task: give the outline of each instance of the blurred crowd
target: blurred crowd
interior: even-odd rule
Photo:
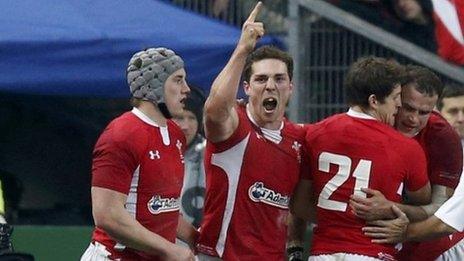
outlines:
[[[464,44],[462,31],[462,27],[464,20],[464,1],[460,0],[451,1],[417,0],[327,0],[331,3],[345,10],[350,12],[363,19],[403,38],[433,53],[437,54],[447,61],[460,65],[464,65]]]
[[[464,23],[464,0],[447,1],[435,0],[325,0],[332,4],[361,18],[418,46],[437,54],[445,60],[460,65],[464,65],[464,40],[461,27]],[[244,22],[246,11],[256,4],[258,0],[242,0],[238,1],[220,0],[194,1],[182,0],[171,1],[186,8],[238,25]],[[288,31],[289,22],[287,18],[287,9],[288,1],[264,0],[265,7],[260,15],[270,32],[284,34]]]

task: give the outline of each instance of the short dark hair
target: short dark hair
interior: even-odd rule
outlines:
[[[132,107],[136,107],[137,108],[141,105],[142,101],[142,99],[133,97],[131,97],[130,100],[130,104]]]
[[[438,109],[441,110],[443,107],[443,99],[445,98],[449,98],[461,96],[464,96],[464,86],[459,85],[454,83],[450,84],[447,84],[444,89],[442,95],[441,95],[437,104]]]
[[[346,75],[344,84],[346,89],[347,101],[350,106],[356,105],[365,108],[369,107],[368,99],[370,95],[374,94],[379,101],[383,103],[386,97],[391,94],[396,85],[404,83],[404,67],[396,61],[378,57],[368,56],[359,59],[351,65]]]
[[[419,92],[428,96],[431,97],[436,95],[440,97],[443,91],[443,84],[438,76],[433,72],[429,69],[425,67],[414,65],[405,65],[405,80],[404,84],[408,85],[413,84],[415,89]]]
[[[205,101],[205,96],[202,90],[198,87],[192,85],[188,86],[190,87],[191,91],[188,97],[185,101],[185,106],[184,110],[187,110],[192,112],[195,116],[198,123],[198,133],[204,134],[203,129],[203,108]]]
[[[242,78],[243,76],[243,80],[249,82],[252,72],[252,65],[256,62],[266,59],[276,59],[281,61],[285,63],[287,67],[287,70],[290,80],[292,80],[293,74],[293,60],[291,56],[287,53],[274,46],[266,45],[257,49],[247,56],[246,62],[244,68]]]

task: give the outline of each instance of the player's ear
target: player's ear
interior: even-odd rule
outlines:
[[[376,109],[378,104],[378,101],[375,94],[371,94],[368,98],[368,101],[369,107]]]
[[[247,81],[243,81],[243,87],[245,94],[249,95],[250,90],[251,86],[250,85]]]

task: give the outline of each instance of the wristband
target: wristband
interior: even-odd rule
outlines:
[[[291,261],[303,261],[303,258],[304,248],[300,246],[294,246],[287,248],[286,253],[287,251],[288,260]]]

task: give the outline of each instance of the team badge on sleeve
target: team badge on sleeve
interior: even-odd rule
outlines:
[[[289,196],[284,196],[280,193],[276,192],[271,189],[266,188],[263,183],[264,182],[256,182],[249,188],[248,192],[250,199],[255,202],[260,202],[277,207],[284,209],[288,209],[289,202],[290,198]]]
[[[150,213],[154,214],[158,214],[166,212],[177,211],[179,210],[179,199],[177,198],[160,198],[162,197],[158,195],[154,195],[147,204]]]

